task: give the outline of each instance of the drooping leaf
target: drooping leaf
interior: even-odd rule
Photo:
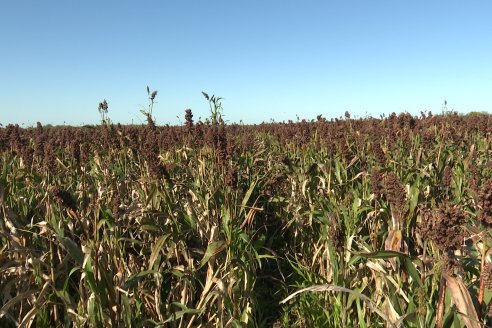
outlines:
[[[394,251],[388,250],[383,250],[385,251],[380,251],[367,253],[361,252],[350,252],[353,254],[364,258],[368,258],[385,259],[398,257],[405,258],[409,258],[409,255],[406,254],[401,252]]]
[[[455,277],[445,274],[444,276],[446,280],[448,289],[451,293],[451,296],[456,306],[460,319],[465,323],[467,327],[472,328],[480,328],[481,326],[478,316],[471,297],[469,293],[460,276]]]
[[[66,250],[69,255],[76,261],[78,265],[83,265],[84,255],[81,248],[71,239],[67,237],[58,237],[58,238],[60,242]]]
[[[387,237],[385,241],[385,249],[388,250],[395,251],[399,252],[401,248],[402,238],[402,231],[400,230],[390,230]]]
[[[146,270],[133,275],[128,278],[124,285],[124,288],[127,289],[133,288],[136,285],[138,281],[147,275],[156,273],[158,271],[152,270]]]
[[[371,310],[379,315],[382,319],[386,321],[389,327],[396,327],[395,325],[387,315],[382,311],[376,305],[370,298],[363,294],[358,291],[339,286],[328,284],[324,284],[322,285],[314,285],[297,291],[293,293],[286,298],[281,301],[280,304],[284,304],[298,295],[302,293],[309,292],[323,292],[328,291],[349,293],[355,296],[359,299],[365,302],[365,303]]]

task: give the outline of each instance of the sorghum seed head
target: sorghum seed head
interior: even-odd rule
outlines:
[[[68,191],[59,186],[52,188],[51,193],[54,198],[57,202],[60,205],[66,208],[68,208],[74,211],[76,211],[76,201]]]
[[[480,213],[479,211],[478,217],[479,221],[483,224],[487,226],[492,226],[492,178],[484,182],[481,188],[478,193],[478,202]]]
[[[489,262],[484,265],[481,278],[483,281],[485,289],[486,287],[488,290],[492,290],[492,262]]]
[[[467,220],[461,207],[457,205],[452,205],[448,203],[440,203],[437,208],[432,211],[427,209],[421,209],[422,221],[419,227],[419,231],[423,238],[432,240],[441,251],[453,251],[461,248],[463,244],[464,234],[462,226]]]
[[[448,190],[450,187],[453,174],[453,171],[450,165],[446,165],[443,171],[442,176],[442,183],[445,189]]]

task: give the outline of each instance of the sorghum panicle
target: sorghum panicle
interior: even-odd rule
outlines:
[[[452,252],[455,250],[461,249],[465,236],[462,227],[466,220],[463,210],[460,205],[453,205],[447,202],[439,204],[435,210],[421,209],[422,221],[419,227],[419,231],[423,238],[432,240],[441,251],[448,252]]]
[[[442,173],[442,184],[444,188],[446,191],[450,189],[453,173],[452,167],[448,164],[447,164],[444,169]]]
[[[387,200],[391,205],[397,216],[400,221],[402,219],[402,215],[404,211],[404,207],[406,198],[406,190],[401,184],[399,177],[393,172],[389,172],[384,178],[383,183],[383,188],[384,194]]]
[[[186,109],[185,112],[185,125],[187,129],[188,132],[191,132],[191,128],[192,129],[194,124],[193,120],[193,116],[192,111],[191,109]]]
[[[484,182],[481,188],[478,193],[478,203],[480,210],[478,216],[479,221],[488,226],[492,226],[492,178]]]
[[[52,195],[59,205],[72,210],[75,211],[77,210],[76,201],[70,193],[66,190],[59,186],[57,186],[51,189],[51,193]]]

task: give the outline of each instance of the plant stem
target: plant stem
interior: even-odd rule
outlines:
[[[442,328],[443,322],[444,307],[445,303],[446,285],[446,279],[445,279],[443,274],[441,274],[440,284],[439,293],[439,299],[437,312],[436,319],[436,327],[438,328]]]

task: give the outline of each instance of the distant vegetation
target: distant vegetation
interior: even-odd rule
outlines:
[[[490,257],[492,214],[492,116],[481,113],[413,116],[404,113],[383,118],[352,119],[348,112],[343,119],[326,120],[320,115],[317,120],[253,125],[224,124],[220,98],[203,94],[210,105],[211,117],[204,122],[194,122],[192,110],[185,110],[184,126],[155,126],[152,108],[155,94],[149,91],[149,108],[141,111],[148,123],[141,126],[112,124],[105,102],[100,103],[101,125],[93,127],[20,128],[11,124],[0,129],[1,174],[0,179],[0,327],[30,326],[43,327],[185,327],[206,326],[229,327],[445,327],[457,326],[480,327],[491,322],[492,265]]]

